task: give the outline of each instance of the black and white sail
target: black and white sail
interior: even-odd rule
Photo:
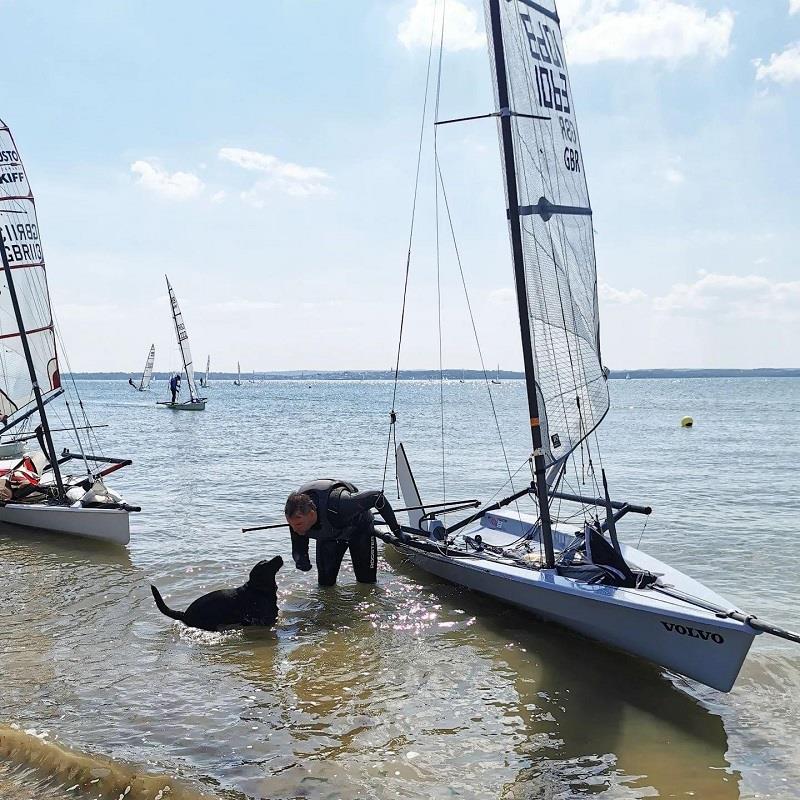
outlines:
[[[5,428],[26,417],[36,402],[33,380],[34,374],[44,403],[61,391],[55,336],[47,280],[34,199],[27,176],[12,135],[5,123],[0,120],[0,237],[5,253],[5,261],[12,274],[22,325],[18,323],[5,269],[0,274],[0,428]],[[31,362],[29,367],[22,340],[22,327],[26,333]]]
[[[199,399],[199,394],[195,383],[193,363],[188,339],[188,335],[178,303],[173,289],[167,277],[166,280],[178,345],[180,350],[188,385],[190,396],[190,402],[194,402]]]
[[[152,343],[138,388],[141,391],[145,391],[148,389],[152,379],[155,354],[155,345]]]
[[[529,325],[532,370],[536,385],[544,462],[548,466],[565,458],[598,425],[608,410],[609,398],[600,356],[597,284],[591,210],[573,100],[555,0],[486,0],[487,25],[496,97],[501,118],[501,145],[503,116],[510,120],[511,148],[502,147],[504,156],[513,152],[513,160],[504,162],[511,228],[518,220],[521,240],[520,257],[524,284],[518,298],[523,325]],[[498,74],[495,36],[501,35],[504,54],[505,92],[502,87],[504,76]],[[491,21],[493,4],[499,27]],[[517,196],[511,208],[513,186]],[[507,104],[500,96],[507,93]]]

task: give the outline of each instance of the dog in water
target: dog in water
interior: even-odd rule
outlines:
[[[169,609],[155,586],[150,585],[157,606],[162,613],[187,625],[209,631],[214,631],[233,626],[272,626],[278,617],[276,573],[283,565],[282,557],[278,556],[268,561],[264,560],[255,565],[250,572],[248,581],[238,588],[213,591],[198,598],[183,612]]]

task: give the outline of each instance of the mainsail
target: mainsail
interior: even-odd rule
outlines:
[[[202,382],[203,387],[208,387],[209,383],[210,367],[210,355],[208,355],[206,368],[205,375]]]
[[[155,346],[153,343],[150,349],[140,383],[138,387],[140,391],[144,391],[148,389],[152,378],[153,369],[155,354]]]
[[[600,356],[597,284],[591,210],[559,22],[554,0],[485,0],[491,53],[494,47],[491,5],[498,5],[507,80],[508,108],[498,108],[501,116],[510,116],[518,208],[508,211],[520,220],[524,287],[545,464],[550,465],[565,458],[598,425],[608,410],[609,398]],[[498,107],[500,96],[496,63],[492,61]],[[507,200],[509,188],[509,172],[506,168]]]
[[[168,278],[166,278],[177,339],[183,362],[190,394],[190,400],[194,401],[198,398],[198,394],[194,378],[194,372],[192,358],[189,345],[188,336],[180,309],[174,292],[169,282]]]
[[[31,367],[27,362],[5,271],[0,272],[0,427],[28,416],[22,411],[36,401],[31,374],[35,374],[44,403],[61,388],[53,323],[44,261],[34,200],[23,165],[8,127],[0,119],[0,237],[8,266],[13,272],[13,280],[24,329],[29,343]]]

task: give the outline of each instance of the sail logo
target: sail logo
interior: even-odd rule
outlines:
[[[697,629],[692,627],[660,620],[661,623],[667,631],[691,638],[697,638],[706,641],[710,640],[718,644],[724,643],[724,637],[717,633],[713,633],[701,629]]]
[[[25,178],[24,172],[6,172],[0,173],[0,184],[9,183],[16,183],[23,182]]]
[[[0,164],[5,163],[19,163],[20,159],[16,151],[14,150],[0,150]]]

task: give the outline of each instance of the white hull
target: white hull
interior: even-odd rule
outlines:
[[[649,589],[630,589],[589,584],[557,575],[555,571],[530,569],[480,558],[455,558],[398,545],[398,549],[419,567],[449,581],[509,603],[595,640],[621,649],[722,691],[731,689],[757,632],[739,621],[717,618],[714,613]],[[661,581],[680,591],[726,609],[733,608],[726,600],[682,573],[636,549],[622,545],[623,555],[630,566],[662,575]],[[511,513],[496,512],[485,515],[481,525],[468,531],[468,535],[480,533],[485,543],[503,546],[518,541],[520,534],[530,530],[535,519],[522,516],[522,523]],[[572,538],[554,531],[554,543],[557,549]]]
[[[0,522],[33,529],[125,545],[130,542],[129,515],[127,511],[119,509],[85,508],[78,505],[66,506],[38,504],[25,504],[12,502],[0,507]]]
[[[158,401],[157,404],[175,410],[200,411],[205,410],[206,400],[202,399],[194,402],[181,402],[173,403],[169,401]]]

